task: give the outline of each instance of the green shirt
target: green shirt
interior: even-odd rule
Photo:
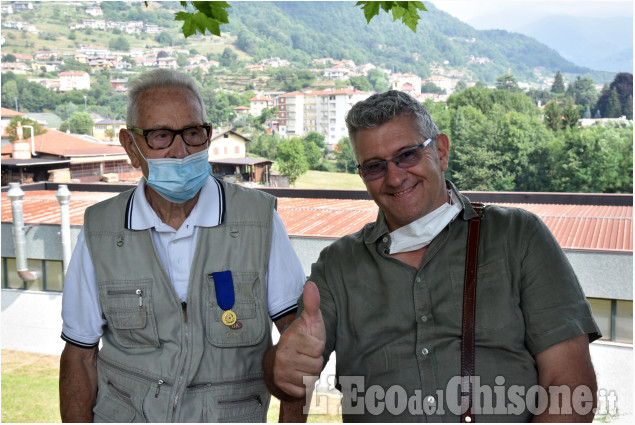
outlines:
[[[390,235],[381,210],[375,223],[369,223],[356,233],[343,237],[324,249],[313,266],[310,278],[319,288],[327,338],[324,356],[325,362],[335,349],[338,387],[344,394],[343,415],[344,421],[459,421],[458,400],[460,393],[461,355],[462,307],[468,220],[476,215],[467,198],[458,194],[464,210],[431,243],[418,270],[385,254],[390,244]],[[601,336],[574,272],[558,243],[538,216],[521,209],[489,206],[485,209],[481,230],[477,269],[475,368],[484,399],[491,395],[493,402],[484,402],[483,407],[499,408],[495,412],[477,412],[477,422],[528,421],[533,415],[525,407],[525,401],[535,394],[538,375],[534,356],[548,347],[586,333],[593,341]],[[411,405],[404,407],[405,396]]]

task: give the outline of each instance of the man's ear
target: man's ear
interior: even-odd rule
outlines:
[[[449,165],[449,140],[448,136],[444,133],[439,133],[436,138],[436,147],[442,171],[446,171]]]
[[[119,140],[121,145],[125,150],[130,159],[131,165],[135,168],[140,168],[141,163],[139,153],[137,148],[133,141],[132,136],[129,130],[125,129],[121,129],[119,133]]]

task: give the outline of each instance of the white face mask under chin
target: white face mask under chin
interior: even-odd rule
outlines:
[[[461,210],[461,204],[457,202],[453,204],[446,203],[428,214],[390,233],[391,239],[391,245],[389,250],[389,254],[414,251],[428,245],[450,222],[454,220]]]

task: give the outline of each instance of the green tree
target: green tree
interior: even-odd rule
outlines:
[[[623,111],[623,115],[627,117],[627,119],[633,120],[633,95],[629,96],[624,106]]]
[[[615,87],[611,89],[610,95],[608,98],[607,106],[604,115],[607,118],[617,118],[621,116],[622,109],[617,91]]]
[[[553,191],[594,193],[617,192],[632,192],[632,125],[627,128],[605,127],[598,126],[581,129],[571,129],[560,133],[551,150],[553,164],[551,176]]]
[[[109,128],[106,129],[104,133],[111,141],[113,140],[116,134],[114,129],[109,127]]]
[[[356,163],[352,147],[349,138],[345,137],[340,140],[334,148],[335,152],[336,161],[336,165],[339,170],[342,170],[347,173],[356,173]]]
[[[2,56],[2,62],[13,63],[17,61],[17,59],[15,55],[8,53],[10,54],[6,54],[3,58]]]
[[[304,144],[304,151],[305,155],[308,165],[309,169],[313,170],[318,168],[320,164],[320,161],[322,157],[322,150],[312,141]]]
[[[562,120],[563,113],[561,108],[555,100],[552,100],[547,103],[544,110],[544,118],[543,120],[545,125],[552,130],[555,131],[562,129],[563,125],[563,118]]]
[[[618,73],[609,86],[605,86],[599,99],[596,106],[603,117],[619,117],[622,113],[629,97],[633,95],[633,75],[630,73]],[[616,113],[618,108],[614,98],[613,90],[615,89],[620,106],[619,109],[620,113]],[[611,104],[609,109],[609,103]]]
[[[390,86],[389,87],[389,82],[387,77],[385,73],[380,70],[375,68],[368,71],[367,77],[373,88],[374,92],[380,93],[388,90]]]
[[[362,91],[371,91],[372,89],[372,85],[369,81],[367,77],[361,76],[355,77],[357,76],[354,76],[349,78],[349,83],[356,89]]]
[[[68,120],[71,133],[78,134],[83,134],[92,135],[93,133],[94,122],[88,113],[84,112],[76,112],[71,115],[70,120]]]
[[[125,37],[121,35],[120,37],[114,38],[109,41],[109,47],[111,50],[120,51],[129,51],[130,49],[130,45],[128,41]]]
[[[559,69],[555,75],[554,80],[554,81],[551,88],[551,92],[554,93],[558,94],[562,94],[565,92],[565,88],[564,79]]]
[[[290,185],[294,185],[298,177],[305,173],[308,169],[308,163],[306,157],[305,158],[304,146],[300,139],[296,138],[292,138],[284,141],[279,145],[277,158],[278,168],[282,174],[288,176]]]
[[[325,136],[321,134],[314,131],[311,131],[305,136],[303,138],[304,143],[307,144],[312,142],[313,143],[320,149],[324,149],[326,146],[324,140],[325,140]]]
[[[34,135],[35,136],[46,133],[47,131],[42,125],[35,121],[29,118],[22,116],[11,118],[5,130],[9,136],[9,140],[12,142],[18,139],[17,131],[18,123],[23,127],[23,134],[22,139],[27,139],[31,137],[31,128],[24,128],[25,125],[33,127]]]
[[[177,61],[177,65],[182,68],[186,66],[187,66],[187,61],[188,57],[186,55],[182,54],[178,54],[176,59]]]
[[[465,81],[461,80],[459,80],[455,86],[454,91],[455,92],[457,93],[462,91],[468,88],[467,84]]]
[[[69,120],[73,113],[77,112],[78,110],[78,106],[71,102],[67,102],[60,105],[55,108],[55,113],[64,121]]]
[[[592,79],[586,77],[582,78],[578,76],[572,85],[573,97],[577,105],[588,106],[595,105],[598,99],[598,93],[595,87],[595,85]]]
[[[238,56],[236,52],[227,46],[223,51],[219,61],[220,65],[226,67],[230,67],[236,64],[236,63]]]
[[[450,148],[450,166],[446,172],[455,183],[464,190],[491,190],[491,184],[499,181],[505,177],[501,174],[500,165],[503,160],[488,148],[495,130],[482,111],[471,105],[457,107],[453,112],[450,128],[451,141]]]
[[[504,75],[496,78],[496,88],[500,90],[504,90],[508,91],[512,93],[516,93],[520,91],[516,78],[512,75]]]
[[[421,92],[424,93],[442,94],[446,94],[446,90],[438,86],[432,82],[428,82],[424,84],[423,84],[421,88]]]
[[[569,98],[565,103],[562,109],[562,117],[563,125],[570,128],[577,126],[580,116],[578,111],[572,101]]]
[[[162,33],[157,34],[154,38],[156,42],[166,46],[173,46],[174,44],[174,40],[171,34],[165,31],[160,32]]]

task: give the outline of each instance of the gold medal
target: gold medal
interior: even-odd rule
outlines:
[[[235,313],[230,309],[225,311],[224,311],[221,318],[222,322],[227,326],[232,326],[235,322],[236,324],[237,317]]]

